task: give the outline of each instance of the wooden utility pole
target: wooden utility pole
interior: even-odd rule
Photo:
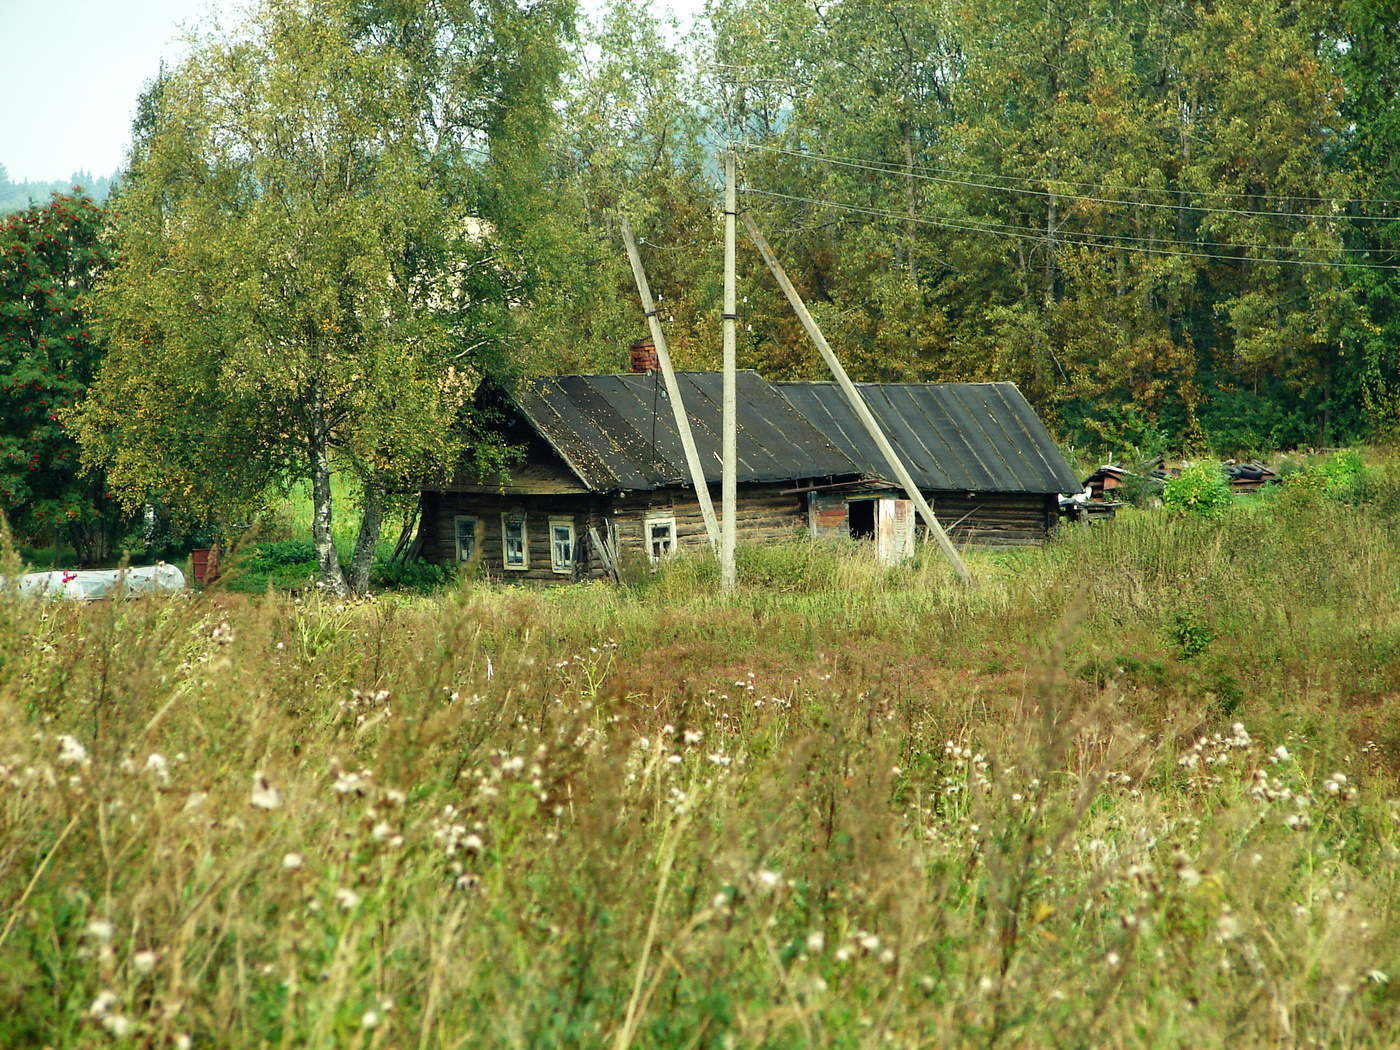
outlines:
[[[736,551],[737,525],[736,517],[737,493],[736,468],[737,462],[736,287],[736,224],[737,200],[734,151],[731,147],[725,153],[725,211],[724,282],[722,322],[723,352],[722,459],[720,569],[722,593],[731,593],[737,586]]]
[[[720,547],[719,529],[710,495],[694,442],[689,421],[672,365],[667,345],[630,225],[624,216],[621,220],[621,231],[659,362],[680,440],[712,549],[718,552]]]
[[[852,382],[751,216],[746,213],[743,217],[746,229],[811,339],[816,346],[858,418],[880,450],[910,499],[915,505],[941,549],[965,583],[973,583],[969,571],[905,466],[884,434],[859,391]]]

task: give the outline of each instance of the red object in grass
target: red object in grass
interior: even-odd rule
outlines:
[[[194,581],[201,585],[206,585],[218,579],[218,555],[217,548],[204,548],[191,551],[191,570]]]

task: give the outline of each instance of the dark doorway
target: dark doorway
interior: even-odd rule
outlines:
[[[863,500],[852,500],[847,503],[849,532],[852,538],[872,541],[875,537],[876,523],[876,499],[865,499]]]

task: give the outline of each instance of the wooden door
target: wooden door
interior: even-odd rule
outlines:
[[[895,564],[912,556],[914,552],[914,510],[912,501],[904,499],[880,498],[878,502],[876,535],[877,557],[882,564]]]

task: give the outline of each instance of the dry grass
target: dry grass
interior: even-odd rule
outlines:
[[[708,567],[686,563],[636,589],[581,587],[551,594],[473,587],[438,597],[340,607],[234,595],[84,608],[0,600],[0,1047],[968,1046],[1013,1047],[1393,1046],[1400,1043],[1397,784],[1400,749],[1400,545],[1389,495],[1358,508],[1288,501],[1212,523],[1143,514],[1037,552],[976,560],[981,587],[965,592],[933,560],[889,575],[860,558],[799,547],[748,554],[745,591],[729,605],[707,597]]]

